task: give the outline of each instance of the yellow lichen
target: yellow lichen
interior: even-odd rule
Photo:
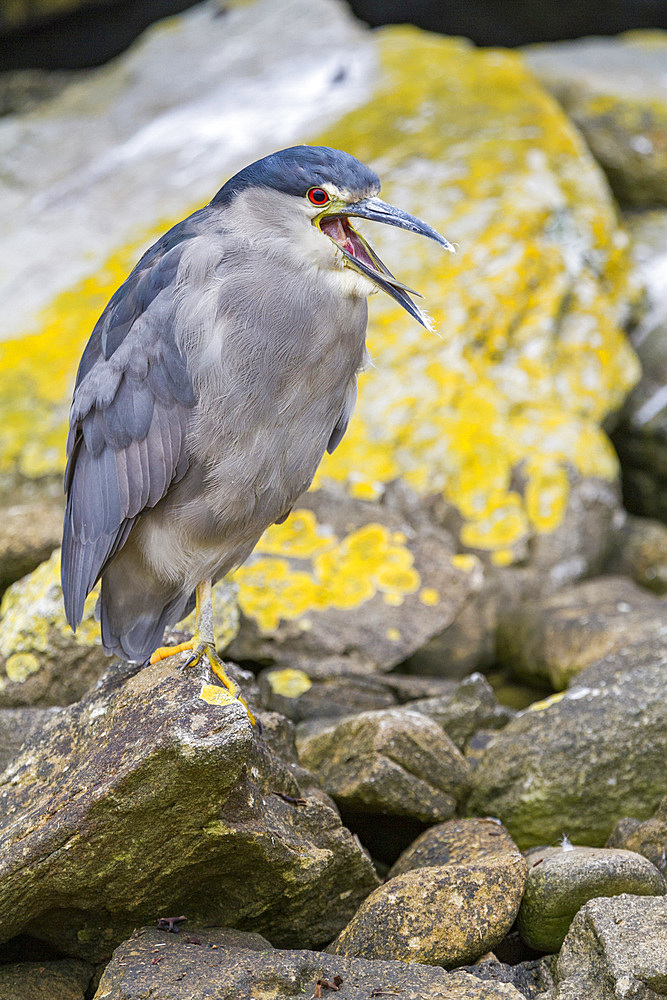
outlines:
[[[357,608],[380,592],[387,604],[398,606],[408,594],[416,593],[420,585],[420,576],[414,567],[412,552],[384,525],[372,522],[340,539],[332,533],[315,532],[312,513],[296,509],[285,524],[287,543],[285,554],[299,555],[300,567],[295,569],[287,559],[274,555],[276,536],[274,529],[267,533],[257,547],[255,556],[232,575],[239,588],[239,604],[244,614],[254,619],[264,632],[274,631],[281,620],[295,620],[312,610]],[[268,553],[266,555],[265,542],[268,535]],[[327,548],[321,543],[326,536]]]
[[[5,665],[5,670],[7,678],[14,683],[23,683],[30,675],[39,671],[40,666],[39,659],[33,653],[16,653],[9,656]]]
[[[225,706],[235,701],[234,697],[229,691],[222,687],[217,685],[203,685],[200,694],[201,699],[212,705]]]
[[[273,692],[278,695],[289,698],[297,698],[312,687],[312,682],[306,673],[296,669],[286,668],[286,669],[270,671],[267,676],[269,684]]]

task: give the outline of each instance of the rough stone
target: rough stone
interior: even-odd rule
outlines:
[[[436,721],[459,749],[463,752],[469,739],[480,729],[502,729],[515,714],[512,710],[498,703],[492,688],[484,676],[476,673],[463,680],[454,690],[450,696],[442,696],[410,702],[410,710],[421,713]]]
[[[407,516],[377,502],[356,500],[338,492],[321,490],[303,497],[285,524],[272,526],[263,536],[250,559],[233,576],[239,587],[240,631],[227,650],[229,657],[307,670],[317,663],[363,672],[391,670],[435,635],[440,635],[455,627],[457,615],[469,602],[476,603],[482,583],[481,565],[461,566],[451,534],[430,524],[413,524]]]
[[[436,866],[415,869],[396,876],[373,892],[327,950],[336,954],[377,959],[397,958],[404,961],[451,967],[472,962],[493,949],[509,931],[517,914],[526,877],[526,864],[519,851],[484,858],[468,864]]]
[[[63,960],[50,962],[25,962],[13,964],[0,965],[0,996],[6,1000],[84,1000],[86,991],[94,973],[92,967],[81,961],[73,960]]]
[[[6,507],[3,511],[2,523],[0,525],[0,594],[12,583],[33,570],[51,555],[52,551],[60,545],[63,505],[61,501],[42,499]]]
[[[667,213],[664,209],[627,216],[626,221],[632,240],[632,259],[635,272],[645,291],[645,310],[631,336],[642,365],[642,377],[626,399],[612,437],[622,462],[624,499],[627,507],[634,513],[667,521],[667,351]]]
[[[316,995],[318,980],[322,997],[337,996],[344,1000],[367,1000],[371,996],[396,995],[403,1000],[523,1000],[523,995],[510,984],[486,982],[467,972],[454,972],[398,961],[369,961],[306,951],[264,950],[260,942],[230,942],[227,930],[195,926],[177,936],[162,933],[151,927],[143,928],[118,947],[103,974],[94,1000],[141,1000],[159,990],[159,1000],[187,1000],[204,995],[211,1000],[236,1000],[241,997],[265,997],[271,1000],[289,1000]],[[323,985],[324,981],[340,986],[338,993]]]
[[[622,202],[636,206],[667,203],[667,86],[664,69],[667,58],[667,32],[630,32],[622,38],[591,38],[534,47],[523,51],[528,64],[544,84],[556,97],[583,134],[594,155],[603,167],[616,194]]]
[[[527,946],[539,951],[556,953],[560,948],[570,925],[579,908],[590,899],[597,897],[609,897],[627,893],[631,895],[664,895],[667,889],[664,879],[652,863],[641,855],[631,851],[567,846],[560,848],[537,849],[528,853],[528,877],[518,917],[518,929]]]
[[[15,709],[0,709],[0,773],[17,755],[19,750],[24,742],[43,727],[53,715],[59,711],[57,708],[19,708]]]
[[[388,877],[391,878],[416,868],[469,863],[488,857],[510,853],[516,855],[519,851],[506,830],[499,822],[489,818],[475,818],[473,819],[454,819],[431,827],[422,833],[401,855],[391,869]]]
[[[303,723],[297,727],[297,748],[300,762],[319,778],[324,788],[341,807],[368,812],[411,817],[424,822],[437,822],[450,818],[469,788],[469,766],[458,750],[436,723],[408,708],[394,708],[364,713],[338,721]]]
[[[65,620],[60,579],[60,554],[57,550],[49,559],[28,576],[12,585],[5,593],[0,608],[0,707],[66,705],[75,702],[87,692],[109,667],[110,662],[102,650],[98,624],[95,620],[94,613],[98,592],[97,587],[87,599],[83,619],[75,635]],[[216,639],[222,650],[237,629],[238,615],[235,587],[223,581],[214,588],[213,599]],[[175,627],[177,631],[184,630],[191,635],[194,625],[194,614]]]
[[[667,994],[667,937],[664,932],[667,921],[667,898],[624,895],[590,900],[580,909],[571,926],[560,953],[556,968],[557,989],[554,1000],[620,1000],[659,1000]]]
[[[657,520],[629,516],[625,525],[619,532],[612,562],[609,567],[611,572],[630,576],[640,585],[660,595],[667,593],[667,525]]]
[[[498,660],[518,676],[535,681],[548,681],[556,691],[564,689],[575,675],[607,655],[641,642],[653,641],[656,655],[663,651],[667,654],[667,599],[658,597],[640,588],[629,579],[622,577],[603,577],[564,589],[552,597],[525,604],[501,617],[498,629]]]
[[[553,976],[555,964],[555,956],[544,956],[539,959],[521,962],[511,965],[492,959],[487,960],[483,958],[465,970],[485,981],[504,982],[513,984],[526,1000],[548,1000],[544,992],[552,989],[554,983]]]
[[[331,805],[299,786],[293,768],[264,743],[240,704],[226,705],[221,688],[211,685],[209,670],[183,671],[169,659],[94,693],[55,716],[24,748],[0,780],[0,801],[3,820],[0,836],[0,939],[7,940],[23,930],[75,956],[97,961],[142,922],[175,913],[264,933],[276,943],[320,945],[331,939],[377,882],[370,863]]]
[[[469,814],[499,816],[520,848],[553,843],[565,832],[573,842],[588,846],[603,846],[616,821],[625,815],[647,818],[667,791],[667,701],[665,697],[665,658],[648,643],[640,655],[634,651],[625,658],[613,654],[579,674],[570,689],[533,705],[498,732],[472,773],[472,793],[466,806]]]
[[[622,818],[616,825],[610,835],[606,847],[622,848],[637,852],[647,858],[663,875],[667,875],[667,796],[660,803],[657,810],[653,816],[643,822],[632,818]]]

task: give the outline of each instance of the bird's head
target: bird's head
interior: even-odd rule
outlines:
[[[301,219],[313,225],[320,235],[333,243],[342,256],[344,265],[355,270],[393,298],[424,326],[428,325],[426,318],[408,294],[418,294],[393,277],[366,239],[350,223],[350,217],[385,223],[432,239],[450,252],[455,252],[454,247],[440,234],[425,222],[385,202],[378,197],[381,182],[372,170],[348,153],[326,147],[295,146],[272,154],[244,168],[227,183],[213,200],[214,205],[228,205],[242,192],[258,188],[281,192],[289,198],[288,206],[283,206],[291,221]]]

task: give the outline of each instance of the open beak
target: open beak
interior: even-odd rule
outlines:
[[[346,205],[344,211],[323,216],[320,220],[320,228],[340,249],[351,266],[367,277],[392,297],[421,324],[428,328],[428,320],[409,296],[419,294],[394,278],[369,244],[350,224],[348,216],[358,217],[387,224],[429,237],[454,254],[455,249],[440,233],[419,219],[375,197],[371,197],[362,201]]]

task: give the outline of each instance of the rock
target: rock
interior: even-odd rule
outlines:
[[[664,930],[667,919],[667,899],[624,895],[590,900],[580,909],[571,926],[562,948],[556,967],[557,989],[554,1000],[619,1000],[624,997],[639,1000],[660,1000],[667,988],[667,940]]]
[[[633,895],[664,895],[667,889],[664,878],[648,860],[632,851],[567,846],[562,847],[539,849],[528,853],[528,877],[518,917],[518,927],[525,944],[538,951],[558,953],[575,913],[591,898],[617,896],[624,892]]]
[[[609,568],[612,573],[629,575],[640,585],[660,595],[667,593],[667,526],[659,521],[629,516],[626,523],[619,533],[612,562]]]
[[[667,211],[661,210],[627,216],[626,223],[632,238],[632,258],[635,271],[645,290],[645,311],[633,333],[633,341],[642,364],[642,377],[627,399],[612,437],[622,462],[624,499],[628,509],[637,514],[667,520],[667,354]]]
[[[0,527],[0,594],[11,584],[36,568],[40,563],[49,558],[53,550],[59,546],[62,532],[62,522],[63,506],[62,502],[45,499],[15,505],[4,509],[2,523]]]
[[[667,83],[663,72],[667,55],[667,32],[632,32],[624,38],[586,38],[527,49],[524,54],[529,66],[557,99],[584,135],[591,150],[604,169],[620,202],[640,207],[667,203]]]
[[[520,848],[555,842],[565,832],[573,842],[589,846],[603,846],[615,822],[624,815],[647,818],[667,791],[667,702],[664,695],[665,661],[649,641],[640,656],[635,649],[624,658],[613,654],[579,674],[570,689],[533,705],[498,732],[472,773],[472,792],[467,804],[468,814],[499,816]]]
[[[461,681],[450,696],[442,696],[409,702],[410,710],[423,714],[437,722],[459,749],[463,752],[469,739],[480,729],[501,729],[513,717],[514,712],[505,706],[499,704],[489,683],[483,675],[476,673]]]
[[[58,550],[31,574],[13,585],[6,592],[0,606],[0,707],[62,705],[70,704],[83,696],[109,667],[110,662],[102,650],[98,624],[95,620],[94,613],[98,592],[97,587],[87,599],[83,619],[75,635],[65,620],[60,579],[60,554]],[[220,649],[224,648],[237,628],[238,614],[235,588],[223,580],[214,588],[213,595],[216,640]],[[194,613],[177,626],[175,631],[185,630],[190,635],[194,627]]]
[[[280,712],[295,722],[321,718],[337,718],[365,711],[395,706],[397,702],[394,693],[383,684],[381,677],[344,671],[334,671],[319,677],[299,668],[268,668],[258,676],[262,702],[269,710]]]
[[[0,965],[0,996],[9,1000],[85,1000],[86,991],[94,973],[92,967],[81,961],[70,960],[47,962],[25,962],[13,964]]]
[[[553,986],[553,976],[555,964],[555,956],[544,956],[540,959],[516,963],[512,965],[503,963],[495,959],[486,960],[483,958],[473,965],[464,969],[486,982],[500,982],[513,984],[526,1000],[545,1000],[544,991],[550,990]]]
[[[475,818],[473,819],[455,819],[431,827],[422,833],[399,858],[388,873],[391,878],[417,868],[472,863],[487,857],[510,853],[514,855],[518,853],[516,846],[506,830],[499,822],[489,818]]]
[[[294,769],[263,742],[240,704],[225,704],[220,688],[211,685],[208,671],[183,671],[168,659],[89,696],[55,716],[25,747],[0,780],[0,941],[24,931],[71,955],[98,961],[143,921],[178,914],[264,933],[277,944],[323,945],[334,936],[377,883],[371,865],[330,804],[298,786]]]
[[[127,55],[71,84],[38,112],[5,120],[0,143],[5,179],[0,187],[5,235],[0,269],[8,278],[2,290],[3,359],[0,364],[0,468],[11,476],[34,479],[61,473],[67,398],[83,337],[146,243],[213,194],[231,172],[255,157],[304,136],[354,152],[381,170],[384,196],[425,217],[461,245],[461,254],[447,258],[387,227],[378,227],[377,251],[401,263],[401,278],[418,286],[442,331],[442,339],[419,328],[386,297],[372,299],[369,345],[378,362],[364,377],[356,416],[340,448],[321,467],[315,486],[343,490],[356,499],[382,499],[399,479],[422,498],[443,497],[460,542],[458,566],[480,571],[473,554],[499,567],[525,567],[526,587],[536,586],[532,554],[539,552],[540,575],[571,579],[592,571],[608,548],[607,522],[619,508],[613,494],[618,462],[601,427],[640,373],[622,332],[631,294],[626,245],[604,179],[575,130],[514,53],[483,52],[459,40],[436,38],[405,27],[369,32],[326,0],[265,0],[232,7],[223,20],[205,5],[148,32]],[[488,656],[490,633],[473,595],[449,630],[456,671],[475,669],[471,654]],[[569,516],[568,544],[544,545]],[[300,578],[290,562],[289,581],[271,580],[284,594],[291,580],[296,594]],[[327,23],[326,59],[320,50],[320,23]],[[358,578],[339,580],[348,600]],[[587,516],[585,505],[609,512],[603,517]],[[240,584],[241,602],[253,595]],[[311,606],[297,620],[311,620]]]
[[[215,1000],[230,998],[270,996],[271,1000],[290,1000],[295,996],[316,996],[318,980],[322,997],[336,992],[323,981],[340,986],[340,996],[346,1000],[365,1000],[369,997],[396,994],[403,1000],[522,1000],[522,995],[513,986],[483,981],[466,972],[454,972],[396,961],[369,961],[306,951],[266,950],[261,942],[230,939],[227,929],[191,926],[186,934],[169,935],[150,927],[143,928],[118,947],[103,974],[94,1000],[141,1000],[158,989],[160,1000],[183,1000],[203,996]]]
[[[547,680],[557,690],[564,689],[574,676],[593,663],[623,648],[630,649],[634,643],[653,641],[656,655],[662,650],[667,651],[667,630],[665,623],[667,600],[658,598],[623,577],[603,577],[564,589],[551,597],[526,604],[502,616],[498,627],[498,660],[518,676],[535,681]]]
[[[388,671],[435,636],[454,626],[459,611],[478,596],[482,581],[481,566],[460,566],[452,536],[434,525],[412,524],[406,517],[376,502],[357,500],[323,490],[303,498],[286,523],[269,528],[246,564],[234,573],[242,615],[238,634],[227,650],[232,660],[250,660],[307,670],[318,663],[355,672]]]
[[[406,708],[395,708],[380,711],[366,712],[340,721],[303,723],[297,727],[297,750],[302,765],[317,775],[324,788],[342,808],[399,816],[408,816],[423,822],[437,822],[450,818],[469,788],[469,766],[458,750],[435,722]]]
[[[526,863],[516,850],[466,864],[417,868],[396,876],[373,892],[327,950],[335,954],[373,959],[397,958],[403,961],[451,967],[472,962],[495,947],[510,929],[518,911],[526,875]]]
[[[14,709],[0,709],[0,773],[4,770],[7,765],[13,761],[24,741],[39,731],[58,710],[57,708],[18,708]]]
[[[624,848],[628,850],[637,852],[645,857],[664,875],[667,871],[667,796],[660,803],[657,810],[653,816],[642,822],[635,819],[624,818],[618,821],[611,833],[607,842],[606,847]]]

